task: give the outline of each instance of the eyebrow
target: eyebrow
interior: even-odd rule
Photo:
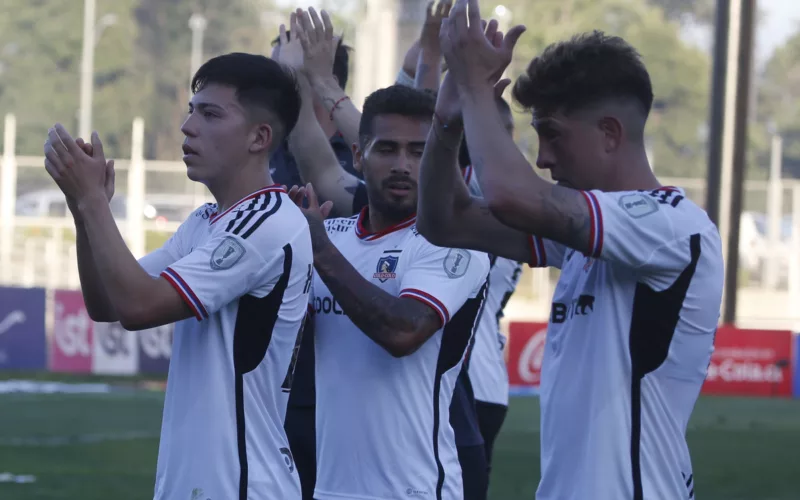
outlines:
[[[211,103],[202,102],[195,104],[190,102],[188,106],[192,109],[197,109],[198,111],[209,110],[214,110],[225,111],[225,108],[219,105]]]

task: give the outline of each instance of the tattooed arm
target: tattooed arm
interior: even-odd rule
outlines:
[[[480,179],[482,191],[490,212],[503,224],[526,233],[549,239],[581,252],[590,253],[590,233],[592,225],[587,196],[583,192],[550,183],[538,176],[514,143],[512,138],[504,128],[500,113],[496,105],[492,87],[467,91],[461,88],[465,131],[473,164],[482,175]]]
[[[358,133],[361,116],[361,112],[356,107],[334,77],[321,78],[310,74],[310,80],[314,91],[318,96],[325,109],[333,118],[337,128],[341,133],[348,144],[357,144],[359,139]]]
[[[333,214],[337,217],[351,216],[354,194],[359,182],[357,178],[345,170],[341,165],[330,145],[329,141],[319,124],[314,112],[311,86],[303,73],[298,73],[298,81],[301,92],[301,108],[297,123],[288,139],[289,150],[295,158],[303,183],[312,183],[322,200],[333,202]]]
[[[314,238],[314,261],[316,271],[344,312],[363,333],[395,357],[404,357],[412,354],[443,326],[440,316],[433,308],[413,298],[392,296],[364,278],[359,273],[328,239],[318,233]]]

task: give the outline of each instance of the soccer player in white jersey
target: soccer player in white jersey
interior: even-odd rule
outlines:
[[[357,499],[385,500],[401,498],[462,499],[464,494],[454,435],[448,419],[452,393],[482,304],[489,264],[485,253],[436,247],[418,234],[415,224],[419,162],[430,126],[435,100],[431,93],[397,85],[372,93],[364,103],[359,132],[361,139],[355,150],[355,165],[363,172],[370,202],[358,216],[323,220],[312,188],[308,193],[308,214],[314,249],[315,277],[313,287],[315,318],[317,409],[317,474],[315,499]],[[294,190],[300,203],[304,190]],[[328,201],[321,212],[331,209]]]
[[[59,124],[51,130],[45,147],[46,167],[66,195],[75,218],[81,283],[89,315],[96,321],[120,321],[125,329],[136,330],[176,322],[162,425],[154,498],[168,500],[177,498],[261,500],[300,499],[300,486],[283,426],[287,400],[281,391],[306,312],[313,259],[307,220],[281,187],[272,185],[267,156],[293,128],[301,104],[295,79],[277,63],[260,55],[228,54],[209,60],[198,71],[192,82],[193,96],[182,128],[184,159],[189,179],[206,184],[218,203],[197,208],[162,248],[137,261],[125,245],[108,207],[113,190],[113,175],[107,175],[102,147],[96,134],[83,150]]]
[[[661,186],[649,166],[644,146],[644,128],[653,98],[650,78],[636,51],[622,39],[595,32],[551,46],[533,60],[514,86],[514,99],[532,110],[533,124],[540,138],[537,166],[551,171],[559,185],[550,184],[537,175],[503,129],[493,98],[493,86],[510,61],[513,48],[524,28],[513,27],[504,38],[494,21],[482,32],[477,0],[459,0],[442,28],[441,41],[449,71],[438,97],[437,114],[422,163],[419,230],[436,244],[478,249],[537,266],[556,266],[562,271],[554,296],[545,349],[541,387],[541,478],[536,499],[685,499],[694,497],[692,464],[685,436],[686,426],[704,380],[719,316],[723,281],[721,245],[717,229],[704,212],[679,189]],[[484,164],[482,183],[485,198],[471,199],[464,189],[456,191],[458,170],[445,171],[461,136],[461,115],[473,164]]]

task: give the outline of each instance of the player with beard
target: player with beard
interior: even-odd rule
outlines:
[[[387,499],[410,496],[463,499],[461,472],[448,412],[456,380],[482,304],[489,264],[485,253],[434,247],[417,233],[415,223],[419,163],[431,121],[435,101],[432,94],[398,85],[374,92],[365,102],[360,127],[360,141],[353,159],[363,174],[370,202],[357,217],[322,220],[332,207],[329,201],[320,207],[311,186],[289,192],[300,205],[306,196],[309,207],[305,212],[312,230],[316,274],[312,290],[315,315],[317,408],[317,479],[314,497],[319,500],[346,498]]]

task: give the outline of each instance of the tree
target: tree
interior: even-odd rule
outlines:
[[[566,39],[575,34],[596,29],[621,36],[640,51],[651,75],[656,101],[647,129],[647,137],[652,149],[654,168],[659,175],[692,177],[703,176],[705,171],[706,149],[702,132],[707,119],[710,64],[708,55],[681,40],[679,23],[666,19],[663,9],[642,0],[538,0],[534,7],[525,0],[516,0],[505,4],[514,15],[513,24],[521,23],[529,27],[519,42],[510,72],[513,77],[522,73],[531,59],[550,43]],[[521,144],[526,144],[530,157],[535,157],[535,135],[531,129],[529,116],[524,116],[518,124]],[[494,6],[487,5],[485,15],[490,15]]]

